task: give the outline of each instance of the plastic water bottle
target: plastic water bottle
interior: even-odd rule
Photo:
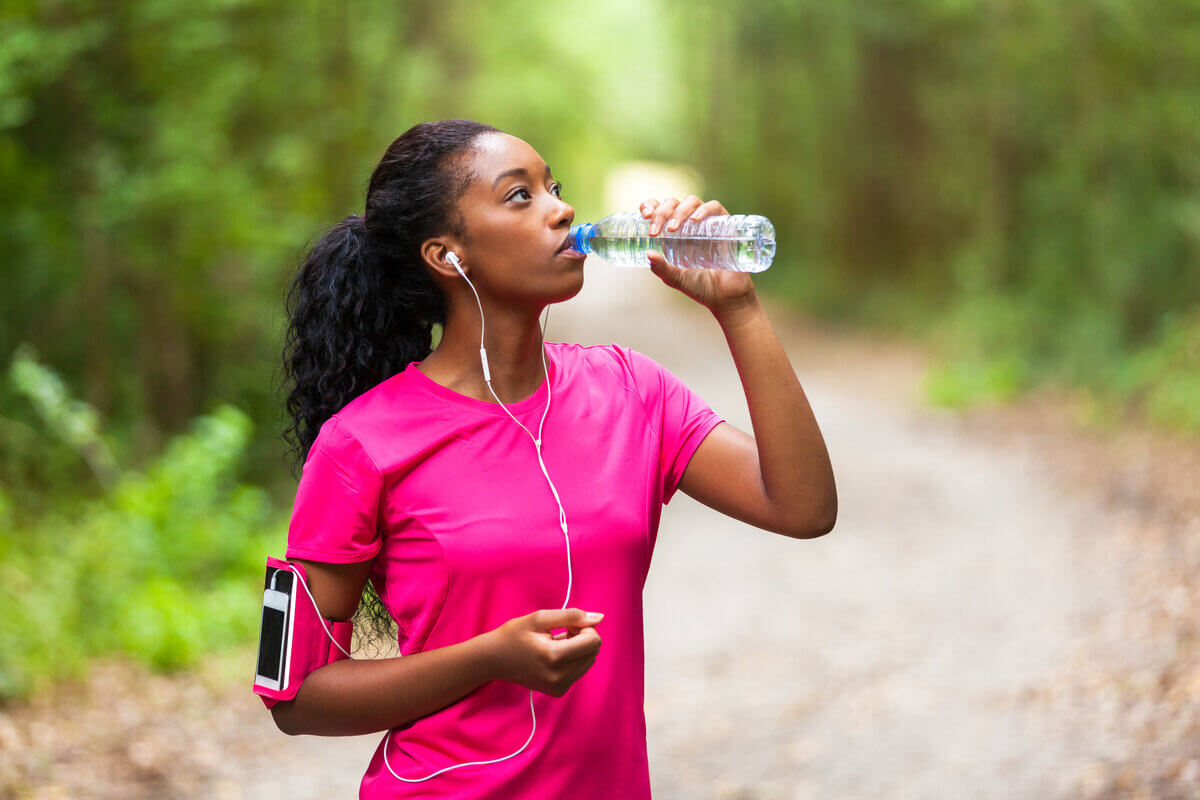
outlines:
[[[594,223],[584,223],[571,226],[572,249],[585,255],[593,253],[618,266],[650,268],[647,250],[659,250],[669,262],[677,267],[719,269],[759,273],[769,267],[775,253],[774,227],[769,220],[760,215],[716,215],[698,221],[686,220],[677,230],[669,231],[664,226],[654,238],[649,235],[651,220],[643,217],[640,212],[622,212],[612,214]]]

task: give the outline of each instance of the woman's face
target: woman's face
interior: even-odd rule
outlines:
[[[583,285],[583,260],[559,254],[575,215],[573,207],[561,198],[559,184],[553,178],[546,163],[530,145],[518,138],[504,133],[489,133],[475,139],[471,167],[475,178],[460,200],[460,208],[470,240],[469,244],[446,237],[478,292],[509,303],[528,306],[539,311],[548,303],[561,301],[576,295]],[[451,265],[449,274],[455,280],[463,281]]]

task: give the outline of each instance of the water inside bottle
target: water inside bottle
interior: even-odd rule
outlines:
[[[615,265],[649,267],[648,250],[658,250],[675,266],[689,268],[721,268],[742,271],[761,271],[774,253],[774,243],[746,237],[686,238],[664,232],[654,237],[593,237],[591,247],[598,256]]]
[[[662,230],[658,236],[649,236],[650,221],[637,212],[619,212],[608,216],[595,223],[583,223],[570,228],[576,250],[583,252],[591,252],[617,266],[649,268],[650,263],[646,253],[651,249],[660,251],[670,263],[683,268],[702,268],[752,272],[759,272],[768,268],[775,254],[774,229],[769,220],[758,215],[718,215],[696,222],[688,221],[675,230]]]

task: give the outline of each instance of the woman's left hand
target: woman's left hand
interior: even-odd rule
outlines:
[[[652,271],[669,286],[676,289],[710,309],[714,313],[732,310],[755,300],[755,290],[749,273],[715,268],[680,268],[669,263],[660,251],[652,250],[648,253]],[[656,198],[649,198],[640,205],[642,215],[651,220],[650,235],[655,236],[663,231],[674,232],[686,221],[698,221],[710,216],[725,215],[729,213],[720,202],[713,200],[705,202],[693,194],[680,201],[670,196],[660,203]]]

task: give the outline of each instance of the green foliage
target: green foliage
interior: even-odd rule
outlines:
[[[111,486],[116,478],[117,468],[110,451],[98,432],[98,416],[94,408],[85,403],[70,398],[62,381],[57,374],[37,363],[35,350],[27,344],[17,349],[9,373],[10,381],[17,391],[27,397],[44,421],[58,438],[80,454],[86,460],[96,476],[105,486]]]
[[[1142,398],[1149,418],[1168,427],[1200,432],[1200,310],[1187,315],[1169,315],[1164,319],[1160,335],[1156,343],[1136,354],[1129,362],[1124,372],[1126,393]]]
[[[488,4],[421,0],[284,3],[273,0],[18,2],[0,15],[0,246],[13,269],[0,296],[0,354],[28,340],[109,420],[110,446],[119,460],[133,464],[161,450],[163,438],[216,402],[231,402],[263,422],[245,456],[263,474],[278,474],[280,411],[270,387],[278,365],[282,286],[291,267],[324,227],[362,208],[364,182],[389,141],[416,121],[454,116],[476,117],[526,138],[548,158],[582,218],[602,214],[602,181],[613,163],[626,158],[664,159],[697,166],[709,195],[735,211],[766,213],[775,221],[780,243],[777,266],[755,279],[764,290],[793,293],[809,310],[840,319],[895,325],[919,308],[926,323],[977,305],[980,296],[1021,307],[1034,334],[970,360],[1019,358],[1033,382],[1053,377],[1104,387],[1113,365],[1154,342],[1164,314],[1190,311],[1200,300],[1200,164],[1191,145],[1200,131],[1200,8],[1193,2],[982,0],[914,3],[704,0],[545,6],[517,0]],[[18,396],[0,393],[0,478],[24,484],[18,454],[30,438]]]
[[[120,470],[111,489],[65,513],[46,515],[30,526],[13,525],[11,499],[0,491],[0,593],[6,613],[0,624],[0,699],[27,692],[39,679],[78,673],[92,656],[123,653],[162,669],[185,667],[204,653],[250,640],[256,629],[257,577],[270,546],[281,540],[280,520],[262,489],[241,484],[234,477],[251,432],[250,418],[236,408],[225,405],[193,421],[188,432],[173,439],[162,454],[144,470]],[[64,396],[60,379],[25,354],[12,370],[35,397],[53,397],[55,407],[67,406],[80,417],[95,421],[95,412]]]
[[[1007,359],[982,362],[963,362],[943,364],[933,369],[927,378],[926,393],[929,400],[936,405],[958,409],[1007,400],[1015,396],[1022,387],[1024,379],[1024,368],[1020,360],[1010,355]]]
[[[366,180],[389,143],[417,121],[450,117],[475,117],[527,139],[547,158],[581,216],[600,213],[605,170],[632,146],[681,159],[666,133],[680,129],[681,100],[673,90],[683,63],[656,7],[625,0],[586,10],[588,37],[577,37],[582,9],[520,0],[480,7],[464,0],[351,0],[310,4],[260,0],[29,2],[18,0],[0,12],[0,246],[9,265],[0,302],[0,358],[24,340],[81,387],[81,395],[108,420],[118,460],[134,463],[160,450],[164,437],[216,402],[231,402],[264,422],[245,455],[262,473],[279,474],[280,406],[270,390],[280,362],[283,286],[299,258],[329,225],[364,208]],[[0,414],[16,418],[17,398],[0,395]],[[614,43],[640,54],[635,61],[611,50]]]
[[[1190,2],[986,0],[889,4],[872,1],[773,0],[736,5],[700,2],[703,23],[684,30],[693,51],[707,53],[694,82],[712,90],[693,94],[690,131],[703,171],[727,206],[763,212],[774,220],[780,241],[778,264],[755,281],[788,295],[812,312],[836,319],[894,326],[920,335],[944,354],[945,366],[933,376],[930,392],[939,402],[962,403],[973,397],[1002,397],[1021,387],[1062,380],[1117,399],[1124,379],[1139,384],[1150,419],[1194,430],[1195,372],[1159,352],[1169,337],[1194,342],[1195,332],[1163,331],[1164,320],[1200,307],[1200,164],[1195,146],[1200,126],[1200,5]],[[1139,378],[1122,377],[1128,360]]]

